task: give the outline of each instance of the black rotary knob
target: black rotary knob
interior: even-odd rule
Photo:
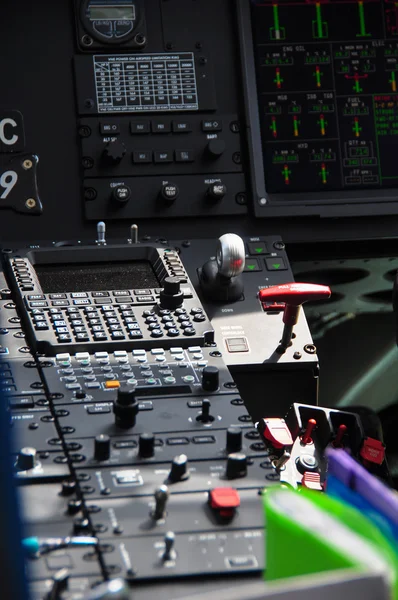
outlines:
[[[206,149],[206,153],[208,157],[209,158],[214,160],[219,158],[225,151],[226,147],[225,141],[223,140],[217,139],[213,139],[208,142]]]
[[[233,453],[239,453],[242,448],[242,429],[235,427],[231,427],[227,429],[226,436],[226,450],[228,454]]]
[[[113,200],[118,203],[123,204],[124,204],[130,200],[131,196],[131,189],[127,186],[120,184],[113,188],[112,193],[112,200]]]
[[[229,479],[241,478],[247,475],[247,458],[245,454],[241,453],[233,453],[228,455],[227,461],[226,472],[226,477]]]
[[[161,308],[165,309],[174,310],[182,306],[183,302],[183,293],[181,290],[180,278],[176,277],[166,277],[163,283],[163,288],[159,294]]]
[[[31,447],[23,447],[19,452],[17,457],[16,466],[17,471],[26,471],[32,469],[37,465],[36,456],[36,449]]]
[[[74,519],[73,524],[73,531],[75,535],[78,535],[82,533],[86,533],[89,529],[90,527],[89,520],[86,518],[82,517],[78,517]]]
[[[69,496],[73,494],[76,490],[76,481],[74,480],[66,480],[62,482],[61,494],[64,496]]]
[[[142,433],[139,438],[139,451],[138,453],[141,458],[150,458],[154,456],[155,450],[155,436],[151,433]]]
[[[135,389],[127,386],[121,386],[118,390],[117,398],[114,402],[113,409],[115,416],[115,423],[118,427],[125,428],[130,428],[134,426],[136,422],[136,417],[139,411],[139,405],[135,398]]]
[[[104,162],[109,166],[114,166],[119,164],[122,160],[126,153],[126,148],[124,144],[118,140],[107,143],[103,151],[102,157]]]
[[[215,202],[220,200],[223,199],[227,192],[227,186],[221,183],[214,183],[209,186],[209,187],[206,194],[208,199]]]
[[[67,511],[69,515],[74,515],[78,513],[82,509],[83,505],[82,501],[78,499],[73,499],[68,502],[68,506]]]
[[[169,481],[173,482],[177,482],[187,478],[188,474],[188,457],[184,454],[180,454],[182,455],[177,456],[173,459],[170,472],[168,477]]]
[[[95,437],[94,444],[94,459],[98,461],[105,461],[109,459],[111,450],[111,445],[110,436],[102,434]]]
[[[168,183],[163,185],[161,189],[159,194],[159,198],[166,203],[169,204],[173,203],[178,197],[179,195],[179,189],[177,185],[172,183]]]
[[[203,368],[202,375],[202,387],[204,391],[213,392],[218,390],[219,386],[219,368],[212,366],[207,366]]]

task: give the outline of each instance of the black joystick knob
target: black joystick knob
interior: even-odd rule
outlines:
[[[219,368],[212,366],[205,366],[202,372],[202,387],[204,391],[213,392],[218,390],[219,386]]]
[[[106,165],[113,166],[118,165],[122,160],[126,153],[126,148],[124,144],[118,140],[107,143],[103,151],[102,158]]]
[[[209,186],[209,187],[206,194],[208,199],[215,202],[223,199],[227,192],[227,186],[221,183],[214,183]]]
[[[168,183],[163,185],[160,191],[159,196],[160,200],[168,204],[171,204],[178,198],[179,194],[179,189],[177,185],[172,183]]]
[[[226,438],[226,449],[228,454],[233,453],[239,453],[242,448],[242,430],[236,427],[231,427],[227,429]]]
[[[196,420],[203,423],[209,423],[213,421],[214,421],[214,417],[210,414],[211,402],[207,399],[203,399],[202,404],[201,411],[197,417]]]
[[[130,428],[134,426],[136,422],[136,417],[139,410],[139,405],[135,398],[135,389],[125,386],[121,386],[118,390],[117,398],[114,402],[113,409],[115,416],[115,423],[118,427],[125,428]]]
[[[163,288],[160,293],[160,304],[162,308],[167,309],[174,310],[182,306],[183,302],[183,292],[181,291],[180,280],[178,277],[166,277],[163,283]]]
[[[110,443],[110,436],[102,434],[95,437],[94,444],[94,459],[98,461],[107,461],[110,457],[111,446]]]
[[[155,450],[155,436],[150,433],[142,433],[139,438],[139,457],[144,458],[150,458],[154,456]]]
[[[247,475],[247,458],[245,454],[241,453],[233,453],[228,456],[226,470],[226,477],[229,479],[241,478]]]
[[[17,471],[26,471],[32,469],[37,465],[36,456],[36,449],[31,447],[23,447],[19,452],[17,457],[16,466]]]
[[[168,478],[169,481],[173,482],[177,482],[187,478],[188,476],[188,459],[186,455],[182,454],[177,456],[173,459],[170,472]]]
[[[113,188],[112,193],[112,200],[116,203],[124,204],[128,202],[130,200],[131,196],[131,189],[127,186],[120,184]]]
[[[208,157],[214,160],[219,158],[224,152],[226,148],[226,146],[225,141],[218,139],[213,139],[208,142],[206,149],[206,153]]]
[[[76,490],[76,481],[72,480],[66,480],[62,482],[62,484],[61,495],[65,496],[69,496],[73,494]]]
[[[154,510],[151,514],[154,520],[159,520],[164,518],[166,514],[166,506],[169,496],[169,490],[166,485],[162,485],[156,489],[154,494],[155,502],[155,506]]]

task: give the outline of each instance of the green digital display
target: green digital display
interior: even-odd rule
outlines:
[[[90,20],[135,20],[135,8],[133,5],[129,6],[120,5],[118,6],[107,6],[91,5],[89,8],[89,16]]]

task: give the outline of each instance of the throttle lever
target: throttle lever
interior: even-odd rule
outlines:
[[[261,289],[259,292],[259,298],[262,303],[271,302],[281,302],[285,303],[283,318],[284,328],[281,342],[278,351],[285,352],[291,342],[294,327],[298,321],[301,306],[304,302],[330,298],[331,294],[331,290],[328,286],[306,283],[297,283],[293,282]]]

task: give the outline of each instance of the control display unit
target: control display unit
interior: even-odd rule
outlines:
[[[119,247],[76,248],[76,252],[59,249],[28,252],[27,256],[11,258],[9,273],[27,322],[29,344],[38,350],[52,354],[73,349],[80,351],[117,348],[121,345],[125,348],[141,347],[143,343],[152,347],[158,346],[160,341],[167,347],[177,342],[184,347],[213,341],[213,330],[203,310],[176,250],[143,246]]]
[[[398,58],[398,13],[394,3],[380,0],[356,1],[286,1],[257,0],[252,3],[252,21],[255,49],[259,110],[264,160],[266,191],[272,193],[316,192],[342,190],[372,190],[398,187],[398,179],[393,156],[398,130],[397,62]]]

